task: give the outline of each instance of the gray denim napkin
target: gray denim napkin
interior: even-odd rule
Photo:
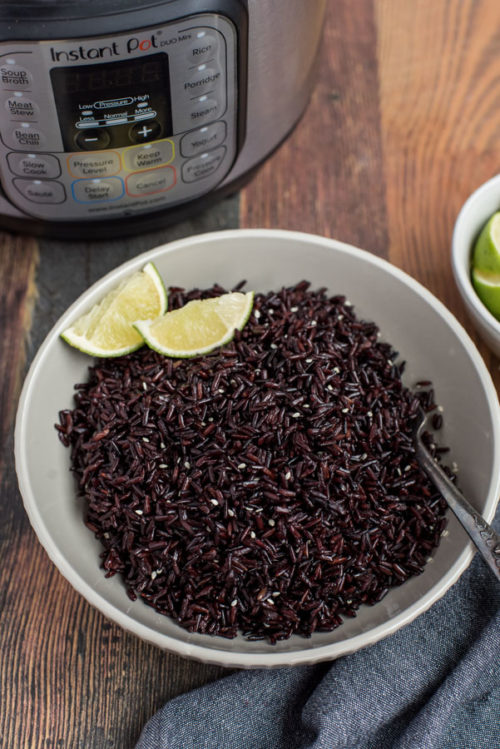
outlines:
[[[315,666],[239,672],[168,702],[145,726],[136,749],[500,749],[500,586],[477,554],[471,566],[451,590],[426,613],[395,634],[368,648],[330,663]],[[496,526],[500,525],[499,511]]]

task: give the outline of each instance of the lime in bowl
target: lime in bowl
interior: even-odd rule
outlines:
[[[500,174],[480,186],[468,199],[463,206],[456,220],[452,241],[452,267],[456,283],[469,315],[479,335],[496,355],[500,356],[500,217],[500,178]]]

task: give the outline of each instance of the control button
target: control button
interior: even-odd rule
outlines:
[[[218,118],[221,113],[221,106],[219,102],[212,98],[206,96],[202,96],[193,103],[193,107],[190,113],[190,119],[193,125],[204,124]]]
[[[15,178],[13,183],[17,190],[26,198],[32,202],[38,203],[53,204],[61,203],[65,201],[66,197],[64,186],[59,182],[39,180],[28,180]]]
[[[128,171],[134,171],[162,166],[169,164],[174,159],[174,144],[172,140],[167,140],[157,141],[154,143],[141,146],[135,146],[125,149],[123,153],[123,159],[125,167]]]
[[[185,134],[180,142],[181,154],[186,157],[191,157],[218,146],[222,144],[226,139],[227,131],[226,123],[223,121],[216,122]]]
[[[222,146],[214,150],[203,154],[184,163],[182,169],[182,177],[185,182],[193,182],[211,176],[220,166],[224,158],[226,151],[226,147]]]
[[[72,176],[86,178],[111,176],[117,174],[120,170],[121,166],[119,154],[113,151],[101,152],[93,154],[73,154],[67,158],[68,169]]]
[[[162,128],[159,122],[155,120],[153,120],[146,123],[138,123],[130,128],[129,135],[131,141],[137,143],[150,141],[161,135]]]
[[[33,148],[41,148],[45,143],[45,135],[39,130],[31,126],[31,124],[23,122],[14,130],[12,134],[15,141],[18,145]]]
[[[55,156],[48,154],[35,154],[12,152],[7,155],[7,159],[10,170],[15,174],[20,176],[45,178],[49,179],[57,177],[61,174],[61,170],[59,162]]]
[[[190,78],[183,85],[184,90],[193,97],[202,95],[215,90],[220,87],[223,79],[222,72],[219,68],[208,66],[204,64],[199,66]]]
[[[39,112],[39,108],[37,104],[28,98],[27,98],[20,92],[16,92],[6,100],[5,105],[11,119],[29,121],[33,121],[37,119]]]
[[[80,149],[89,151],[107,148],[110,142],[110,135],[106,130],[100,129],[90,129],[78,133],[75,139],[75,143]]]
[[[124,192],[124,188],[122,180],[117,177],[112,177],[105,179],[83,179],[77,180],[72,183],[72,191],[74,199],[79,202],[107,202],[117,200],[123,196]]]
[[[219,44],[217,39],[214,35],[207,31],[200,30],[195,35],[195,39],[189,44],[187,55],[189,63],[194,66],[212,59],[216,56],[219,48]]]
[[[32,75],[28,70],[21,66],[17,65],[12,60],[12,64],[8,59],[0,65],[0,81],[3,87],[7,89],[26,89],[31,87],[32,81]]]
[[[170,190],[176,183],[176,172],[173,167],[167,166],[137,173],[133,173],[126,178],[126,184],[127,194],[133,197],[137,197],[145,195],[149,195]]]

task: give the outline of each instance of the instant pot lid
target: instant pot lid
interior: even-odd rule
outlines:
[[[196,13],[205,13],[224,12],[226,5],[228,10],[237,3],[247,10],[247,0],[164,0],[24,0],[15,2],[11,0],[3,1],[0,5],[0,40],[47,40],[65,38],[73,38],[117,33],[133,28],[143,28]],[[101,19],[96,28],[96,18]],[[160,15],[159,8],[165,9]]]

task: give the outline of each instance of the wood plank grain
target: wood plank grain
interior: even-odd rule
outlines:
[[[26,338],[31,325],[31,317],[36,293],[34,278],[38,261],[38,246],[36,240],[12,236],[0,231],[0,277],[2,281],[2,292],[0,296],[0,329],[2,333],[0,340],[0,477],[5,456],[5,445],[12,422],[26,357]]]
[[[382,141],[383,145],[389,242],[389,259],[418,279],[442,300],[465,325],[478,345],[498,386],[500,382],[498,363],[473,330],[452,278],[450,259],[451,238],[454,222],[462,204],[478,185],[498,172],[500,161],[500,121],[498,114],[500,99],[500,4],[489,0],[448,0],[441,2],[398,3],[393,0],[376,0]]]
[[[0,303],[2,338],[0,394],[4,471],[0,478],[0,648],[0,692],[2,703],[0,714],[0,748],[5,749],[130,749],[134,746],[147,719],[168,700],[179,694],[231,672],[226,669],[183,659],[145,643],[109,621],[92,607],[65,581],[38,542],[28,522],[17,487],[13,459],[13,416],[26,359],[30,362],[51,326],[78,295],[109,270],[143,251],[182,236],[224,228],[234,228],[238,220],[238,197],[234,197],[188,221],[163,231],[104,242],[60,242],[44,239],[38,244],[28,237],[0,236],[0,269],[5,291]]]
[[[297,128],[270,160],[266,162],[241,197],[240,226],[291,229],[330,236],[363,247],[383,257],[387,251],[384,174],[379,123],[376,32],[372,0],[358,0],[354,3],[344,0],[328,3],[324,38],[319,60],[318,78],[309,107]]]

